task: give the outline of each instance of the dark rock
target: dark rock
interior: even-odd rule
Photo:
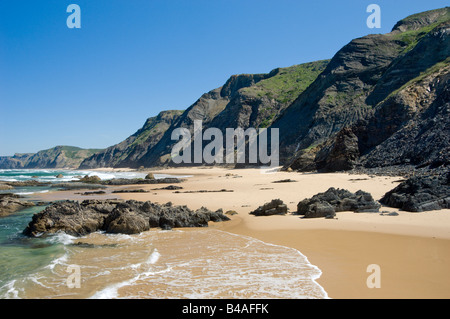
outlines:
[[[297,209],[297,214],[302,215],[306,218],[317,218],[324,217],[331,218],[335,216],[336,214],[334,207],[326,201],[319,201],[321,200],[313,201],[308,201],[304,200],[298,204]]]
[[[127,207],[122,207],[118,205],[108,216],[105,220],[106,232],[111,233],[136,234],[150,229],[150,226],[148,220]]]
[[[425,176],[413,177],[403,182],[393,189],[385,194],[380,201],[383,204],[390,207],[399,208],[406,211],[414,212],[418,212],[450,208],[450,172],[446,174],[438,176]]]
[[[221,189],[219,190],[201,190],[183,191],[176,191],[172,193],[208,193],[225,192],[234,192],[233,190]]]
[[[382,216],[396,216],[400,215],[396,212],[394,212],[384,211],[379,214]]]
[[[124,189],[122,190],[118,190],[111,192],[114,193],[146,193],[150,192],[143,189]]]
[[[278,199],[274,199],[274,200],[259,207],[255,210],[249,213],[256,216],[261,216],[280,215],[284,215],[288,212],[287,205],[284,204],[282,200]]]
[[[150,180],[154,180],[155,178],[153,173],[148,173],[145,178],[145,179]]]
[[[168,185],[170,186],[159,188],[152,189],[155,190],[176,190],[183,189],[183,187],[174,185]]]
[[[294,182],[298,182],[295,180],[289,179],[285,179],[283,180],[279,180],[271,182],[274,183],[285,183]]]
[[[65,177],[61,174],[59,174],[55,176],[57,177],[55,178],[61,178]]]
[[[306,218],[333,217],[336,212],[346,211],[363,212],[378,212],[381,205],[375,201],[369,193],[360,190],[355,193],[352,193],[344,189],[329,188],[326,192],[317,194],[311,198],[300,201],[297,206],[297,214],[302,215]]]
[[[49,206],[39,213],[34,215],[31,221],[23,233],[28,236],[35,236],[55,233],[61,231],[74,236],[83,236],[96,231],[103,231],[114,233],[136,234],[154,227],[159,227],[163,229],[170,229],[176,227],[207,227],[209,221],[216,222],[230,220],[221,210],[213,212],[203,207],[194,212],[185,206],[174,206],[170,203],[162,205],[149,202],[110,200],[86,200],[81,203],[72,201],[57,202]]]
[[[98,195],[102,195],[107,193],[104,191],[93,191],[91,192],[85,192],[80,194],[83,196]]]
[[[315,159],[318,171],[329,172],[344,171],[352,169],[354,167],[359,156],[358,139],[357,137],[350,128],[345,128],[338,132],[333,142],[329,147],[325,147],[320,151],[318,153]]]
[[[284,170],[289,171],[289,169],[293,171],[314,171],[317,169],[315,161],[315,158],[317,154],[318,148],[310,148],[312,149],[303,150],[299,151],[296,155],[293,156],[283,168]]]

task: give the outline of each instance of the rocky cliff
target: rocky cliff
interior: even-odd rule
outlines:
[[[0,157],[0,169],[29,169],[52,168],[78,168],[82,161],[95,153],[100,151],[100,149],[85,149],[69,146],[56,146],[56,147],[38,152],[34,154],[17,154],[13,156],[4,156]]]
[[[297,96],[307,88],[324,69],[329,61],[325,60],[282,68],[276,69],[266,74],[244,74],[231,76],[223,86],[204,94],[192,105],[183,112],[176,113],[169,121],[161,118],[161,114],[147,121],[156,124],[161,128],[156,136],[148,132],[154,128],[147,124],[135,134],[124,141],[88,158],[81,164],[80,168],[111,167],[130,167],[172,165],[170,154],[173,146],[178,141],[172,141],[171,136],[172,131],[178,128],[187,128],[193,134],[193,124],[195,120],[202,120],[203,129],[210,127],[215,127],[225,132],[226,128],[268,127]],[[146,139],[137,137],[144,134]]]
[[[203,129],[214,127],[225,133],[225,128],[247,127],[262,128],[280,128],[280,161],[293,169],[331,171],[348,170],[358,166],[376,167],[409,163],[416,165],[442,165],[448,152],[448,106],[447,68],[449,53],[448,28],[450,8],[443,8],[414,15],[399,21],[389,34],[374,34],[352,40],[330,60],[314,62],[286,68],[276,69],[267,74],[245,75],[232,76],[223,86],[204,95],[176,120],[154,147],[148,148],[147,152],[135,163],[128,162],[126,166],[148,166],[171,165],[170,152],[175,142],[170,139],[170,132],[179,127],[192,128],[194,120],[203,120]],[[411,142],[414,147],[407,147]]]
[[[300,128],[290,130],[281,137],[284,154],[288,156],[289,152],[297,152],[295,156],[288,159],[286,166],[299,170],[311,170],[332,171],[347,170],[358,166],[367,167],[380,167],[409,164],[408,165],[436,167],[447,165],[450,143],[449,107],[450,19],[450,8],[445,8],[412,16],[400,21],[389,34],[365,37],[351,42],[334,57],[325,71],[286,112],[289,116],[282,117],[276,124],[281,127],[294,126],[294,122],[301,123]],[[342,84],[336,95],[343,94],[344,104],[336,103],[327,104],[327,98],[338,83]]]

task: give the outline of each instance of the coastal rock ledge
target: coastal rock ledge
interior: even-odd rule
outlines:
[[[76,201],[65,201],[53,203],[41,212],[33,216],[32,220],[22,234],[27,236],[34,237],[61,232],[74,236],[83,236],[96,231],[103,231],[110,233],[135,234],[157,227],[167,230],[178,227],[207,227],[209,221],[217,222],[230,220],[220,209],[214,212],[203,207],[194,211],[185,206],[173,206],[170,202],[164,205],[148,202],[143,202],[132,200],[127,201],[113,200],[86,200],[80,203]]]

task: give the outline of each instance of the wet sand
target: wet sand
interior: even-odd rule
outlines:
[[[211,227],[242,235],[250,236],[271,243],[297,249],[322,270],[322,275],[317,281],[327,292],[330,298],[450,298],[450,210],[444,210],[420,213],[404,212],[382,206],[381,211],[399,212],[399,216],[382,216],[377,213],[361,213],[343,212],[337,214],[337,219],[303,219],[293,215],[256,217],[247,213],[273,199],[280,198],[293,213],[299,201],[331,187],[344,188],[354,192],[360,189],[369,192],[377,200],[399,183],[399,177],[378,177],[340,173],[326,174],[310,174],[279,172],[272,174],[263,174],[257,169],[191,168],[179,168],[151,172],[156,173],[193,176],[177,186],[184,187],[179,194],[169,190],[154,190],[167,185],[162,184],[115,187],[119,189],[135,188],[149,190],[149,193],[110,194],[110,189],[105,195],[94,198],[106,198],[117,197],[125,199],[148,200],[161,203],[170,201],[176,205],[186,205],[193,209],[203,206],[212,209],[235,210],[238,214],[233,216],[231,221],[220,223],[211,223]],[[380,288],[369,288],[366,281],[370,275],[366,268],[373,264],[380,265]],[[49,200],[66,198],[84,199],[93,197],[76,195],[71,192],[44,193],[44,199]],[[180,193],[184,191],[217,190],[223,189],[233,192],[195,193]],[[272,183],[285,178],[297,181],[290,183]]]

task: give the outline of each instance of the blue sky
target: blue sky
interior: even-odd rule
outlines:
[[[266,0],[51,0],[30,1],[0,0],[0,155],[37,151],[59,145],[70,145],[88,148],[102,148],[118,143],[139,129],[147,118],[167,109],[186,109],[204,93],[222,85],[232,74],[249,73],[266,73],[273,69],[316,60],[330,58],[351,39],[373,33],[385,33],[391,30],[395,22],[411,14],[447,6],[449,1],[399,0],[395,1],[359,0],[340,1]],[[366,8],[372,2],[381,6],[382,29],[368,29]],[[66,24],[68,4],[79,4],[81,11],[81,29],[69,29]]]

